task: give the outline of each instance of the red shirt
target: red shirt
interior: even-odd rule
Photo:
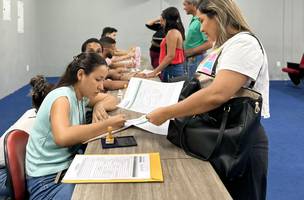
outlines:
[[[177,48],[176,48],[175,52],[175,56],[173,60],[172,60],[170,64],[180,64],[184,62],[185,60],[184,52],[183,49]],[[159,63],[161,63],[165,57],[167,52],[166,43],[166,38],[163,38],[161,43],[160,46],[160,50]]]

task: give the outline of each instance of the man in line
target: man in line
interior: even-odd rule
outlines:
[[[184,0],[183,3],[184,9],[187,15],[192,15],[192,17],[184,43],[185,54],[187,63],[187,69],[189,78],[192,78],[197,68],[201,61],[205,58],[206,54],[206,51],[212,47],[212,42],[208,40],[207,36],[202,32],[201,31],[201,23],[199,19],[196,15],[198,0]]]

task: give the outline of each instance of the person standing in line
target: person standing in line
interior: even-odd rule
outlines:
[[[206,87],[201,89],[185,99],[175,104],[165,107],[158,108],[147,115],[147,119],[155,125],[159,125],[170,119],[179,117],[190,116],[208,112],[220,106],[229,100],[243,87],[250,87],[261,94],[263,99],[261,116],[265,118],[270,117],[269,110],[269,86],[268,63],[267,55],[261,43],[253,34],[235,1],[236,0],[202,0],[198,6],[198,15],[203,27],[202,31],[213,41],[215,41],[215,48],[199,66],[205,71],[211,74],[214,66],[216,75],[211,84]],[[268,161],[268,138],[261,123],[256,132],[251,137],[248,146],[248,158],[243,161],[247,163],[244,171],[238,173],[238,177],[232,180],[224,176],[219,176],[234,200],[266,200]],[[220,169],[214,168],[220,174],[224,173]]]
[[[197,68],[200,62],[205,58],[207,54],[206,51],[211,48],[212,48],[212,43],[202,31],[201,33],[201,24],[198,16],[197,15],[197,10],[198,0],[184,0],[183,3],[184,9],[187,15],[192,15],[192,18],[188,28],[188,30],[184,44],[187,68],[188,77],[191,79],[196,71]]]
[[[160,18],[160,22],[164,28],[165,36],[162,40],[160,46],[160,50],[159,65],[151,72],[146,75],[147,78],[152,78],[158,76],[161,72],[161,80],[164,82],[168,82],[173,78],[185,76],[185,68],[184,63],[185,59],[183,47],[183,43],[185,38],[184,29],[178,9],[175,7],[170,7],[163,10]]]
[[[151,30],[155,31],[155,32],[152,37],[150,49],[150,54],[151,64],[154,69],[159,65],[160,48],[160,44],[164,36],[164,31],[159,18],[149,21],[144,25]]]

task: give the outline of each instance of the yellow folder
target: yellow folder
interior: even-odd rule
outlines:
[[[63,178],[62,182],[65,183],[118,183],[137,182],[163,182],[163,177],[160,159],[160,154],[158,153],[147,153],[149,154],[150,162],[150,176],[152,176],[148,179],[118,179],[108,180],[110,179],[104,180],[99,180],[93,179],[95,180],[74,180],[76,179],[71,180]],[[126,154],[128,155],[143,155],[141,154]],[[89,155],[82,155],[85,156],[91,156]],[[120,154],[121,155],[126,155],[124,154]],[[120,155],[118,154],[116,154],[116,155]]]

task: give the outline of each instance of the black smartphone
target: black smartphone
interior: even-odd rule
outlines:
[[[102,148],[106,149],[107,148],[113,148],[126,147],[137,146],[137,143],[134,137],[135,136],[122,136],[118,137],[115,137],[114,139],[114,143],[112,144],[106,144],[106,138],[101,138],[101,140]]]

